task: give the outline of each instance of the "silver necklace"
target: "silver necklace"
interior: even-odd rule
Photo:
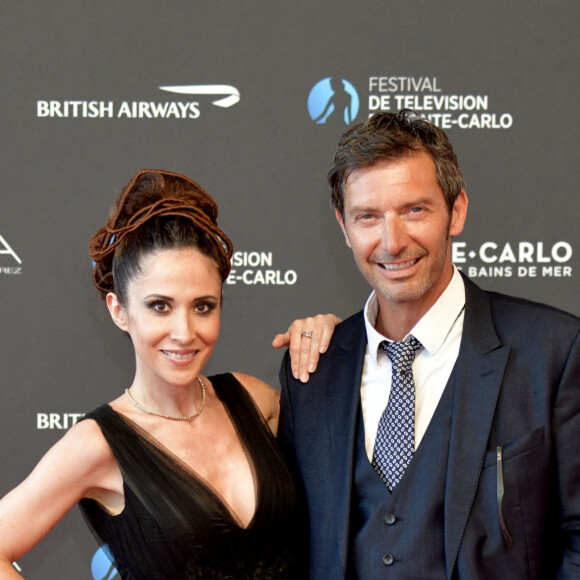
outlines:
[[[149,410],[140,405],[137,401],[134,400],[130,393],[128,388],[125,389],[125,393],[131,404],[141,411],[148,414],[175,421],[188,421],[200,415],[204,408],[206,401],[206,391],[204,383],[200,377],[197,377],[197,380],[201,386],[202,390],[202,402],[198,411],[191,415],[187,416],[175,416],[161,413]]]

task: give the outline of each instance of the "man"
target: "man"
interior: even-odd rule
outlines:
[[[380,113],[343,134],[329,176],[336,216],[359,269],[373,290],[363,310],[338,326],[307,387],[293,376],[288,355],[281,369],[282,405],[279,436],[303,483],[310,516],[310,577],[314,580],[395,578],[514,579],[580,578],[580,319],[544,305],[481,290],[453,267],[450,257],[452,237],[462,233],[468,202],[456,157],[445,133],[408,110],[398,114]]]

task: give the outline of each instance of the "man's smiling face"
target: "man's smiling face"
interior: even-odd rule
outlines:
[[[464,192],[459,195],[450,213],[436,177],[434,162],[428,153],[420,152],[407,155],[393,161],[380,162],[354,171],[349,175],[345,188],[344,217],[337,211],[337,218],[359,269],[367,281],[377,291],[381,308],[388,307],[388,303],[414,303],[420,311],[426,311],[439,297],[451,279],[453,270],[450,258],[451,236],[461,233],[465,221],[467,198]]]

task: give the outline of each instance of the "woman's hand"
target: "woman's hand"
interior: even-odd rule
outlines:
[[[293,377],[305,383],[309,378],[309,374],[316,370],[320,354],[326,352],[336,325],[342,320],[333,314],[320,315],[295,320],[286,332],[275,336],[271,346],[275,348],[289,347]]]

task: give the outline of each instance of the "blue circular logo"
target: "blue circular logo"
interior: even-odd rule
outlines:
[[[355,88],[348,80],[344,79],[339,80],[332,77],[327,77],[314,85],[309,95],[307,104],[310,117],[317,124],[325,124],[332,118],[333,122],[348,125],[352,123],[358,114],[360,102],[358,94]]]
[[[106,546],[103,546],[97,550],[92,559],[91,564],[91,572],[94,580],[112,580],[118,577],[116,568],[114,567],[110,553]]]

